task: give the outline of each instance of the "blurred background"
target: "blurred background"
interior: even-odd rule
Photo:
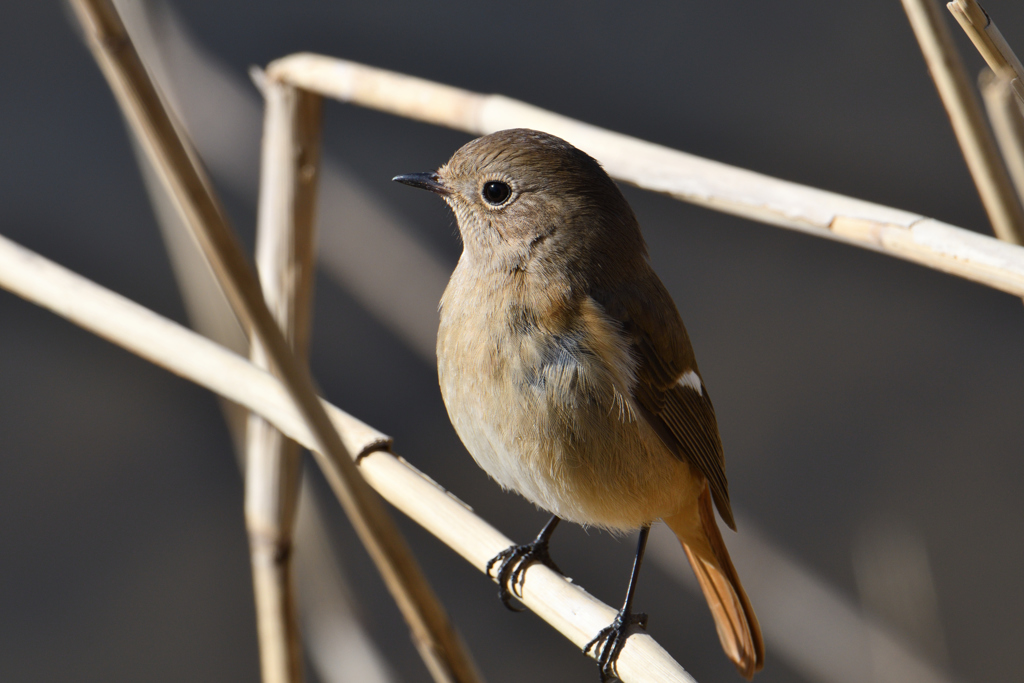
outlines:
[[[765,628],[769,661],[757,681],[987,681],[1019,678],[1015,653],[1024,639],[1024,495],[1024,307],[1014,297],[881,255],[738,219],[625,187],[645,231],[653,261],[685,319],[719,417],[740,533],[725,536]],[[238,231],[251,247],[254,231],[261,105],[246,69],[299,50],[326,53],[487,93],[501,93],[614,130],[756,171],[916,212],[983,233],[991,232],[901,6],[896,0],[845,3],[651,2],[628,8],[614,2],[452,3],[156,0],[121,3],[206,161]],[[240,480],[228,433],[214,396],[5,292],[0,292],[0,675],[3,681],[256,681],[259,666]],[[312,355],[314,375],[330,401],[394,437],[396,450],[519,542],[533,537],[547,516],[489,481],[466,454],[445,415],[430,354],[436,302],[460,251],[452,216],[437,198],[389,182],[393,175],[439,167],[469,136],[335,103],[325,106],[321,241]],[[8,3],[0,30],[0,233],[175,320],[187,320],[151,201],[116,104],[60,1]],[[597,681],[596,667],[537,617],[502,609],[492,583],[404,517],[399,522],[489,681]],[[738,681],[678,548],[657,535],[636,602],[650,614],[650,633],[700,681]],[[349,583],[357,614],[371,638],[379,669],[357,680],[428,681],[397,611],[336,504],[326,504],[324,521]],[[635,541],[567,527],[552,542],[556,562],[589,592],[618,607],[624,595]],[[1024,53],[1024,3],[987,0],[985,6],[1018,54]],[[948,16],[973,76],[983,63]],[[314,655],[309,680],[340,680]]]

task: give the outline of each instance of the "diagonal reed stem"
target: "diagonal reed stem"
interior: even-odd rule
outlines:
[[[975,0],[954,0],[946,4],[948,9],[963,29],[993,72],[1008,80],[1011,89],[1019,101],[1024,105],[1024,67],[988,14]]]
[[[0,236],[0,286],[174,373],[207,388],[259,414],[292,439],[309,448],[317,448],[314,434],[281,382],[238,355],[204,337],[74,273]],[[387,451],[391,441],[384,435],[326,402],[322,403],[349,452],[360,459],[358,467],[371,486],[386,499],[486,574],[487,561],[512,544],[510,540],[473,513],[465,504],[403,460]],[[539,563],[528,568],[522,590],[522,603],[581,648],[615,617],[617,611]],[[635,633],[627,641],[616,666],[624,683],[693,683],[693,678],[647,633]]]
[[[979,85],[992,128],[1020,200],[1024,203],[1024,67],[988,14],[975,0],[955,0],[947,3],[947,7],[985,60],[991,72],[983,71],[979,78]]]
[[[1001,240],[1024,246],[1024,211],[1014,189],[993,137],[987,126],[978,98],[972,89],[964,66],[935,0],[901,0],[940,96],[945,107],[963,154],[995,233]]]
[[[300,362],[308,362],[315,245],[314,214],[318,174],[321,97],[277,82],[269,82],[263,89],[266,106],[263,137],[256,249],[256,262],[265,299]],[[247,429],[245,479],[245,513],[250,546],[263,683],[302,683],[302,651],[293,581],[293,536],[301,468],[300,447],[262,418],[251,413]],[[250,357],[255,365],[268,370],[268,358],[258,339],[253,339]]]
[[[880,252],[990,286],[1017,296],[1024,296],[1024,249],[923,216],[786,181],[699,157],[588,124],[501,95],[484,95],[425,80],[332,57],[303,53],[281,58],[268,66],[267,74],[302,88],[354,104],[479,135],[514,127],[537,128],[561,137],[597,158],[613,178],[712,209]]]
[[[979,85],[993,131],[1020,199],[1024,202],[1024,109],[1013,91],[1012,82],[1005,77],[984,69],[979,79]]]
[[[238,315],[265,347],[273,371],[279,376],[312,433],[315,457],[412,630],[412,638],[432,675],[438,681],[477,681],[480,676],[405,542],[379,500],[362,479],[316,395],[308,368],[296,360],[262,297],[258,282],[192,150],[171,118],[139,58],[113,5],[107,0],[72,0],[71,4],[92,51],[138,139],[179,204]]]

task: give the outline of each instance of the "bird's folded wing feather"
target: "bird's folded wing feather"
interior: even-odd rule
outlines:
[[[673,453],[684,459],[699,470],[708,480],[713,499],[723,520],[731,528],[736,529],[730,503],[723,451],[713,406],[700,378],[694,368],[672,369],[662,362],[645,339],[640,339],[634,346],[640,361],[635,397],[645,417]]]
[[[645,297],[610,294],[593,296],[607,314],[618,321],[624,334],[630,338],[634,357],[638,363],[634,396],[641,413],[673,453],[700,471],[708,480],[713,499],[722,518],[730,528],[736,529],[729,498],[723,450],[712,403],[700,377],[688,335],[668,292],[651,270]]]

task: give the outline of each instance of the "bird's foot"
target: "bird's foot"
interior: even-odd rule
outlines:
[[[616,661],[630,634],[631,626],[636,625],[642,630],[646,630],[648,619],[648,615],[644,613],[632,613],[625,608],[620,610],[612,624],[600,631],[597,636],[584,647],[583,653],[588,654],[593,648],[600,670],[602,683],[619,680],[616,671]]]
[[[561,570],[556,566],[550,557],[548,550],[548,539],[543,537],[543,533],[530,543],[511,546],[490,560],[486,567],[487,573],[490,577],[492,568],[497,564],[497,569],[494,575],[499,585],[499,597],[507,609],[518,612],[523,610],[512,605],[510,601],[513,595],[522,598],[522,586],[525,579],[524,575],[527,568],[533,564],[539,562],[547,566],[561,575]]]

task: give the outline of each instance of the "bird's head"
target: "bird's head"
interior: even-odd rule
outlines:
[[[564,269],[569,262],[580,268],[589,268],[592,261],[622,262],[632,255],[643,257],[646,251],[633,213],[621,192],[596,160],[558,137],[528,129],[509,129],[475,139],[462,147],[435,173],[420,173],[398,176],[393,180],[433,191],[443,197],[455,213],[466,254],[484,267],[538,271],[553,266]]]

